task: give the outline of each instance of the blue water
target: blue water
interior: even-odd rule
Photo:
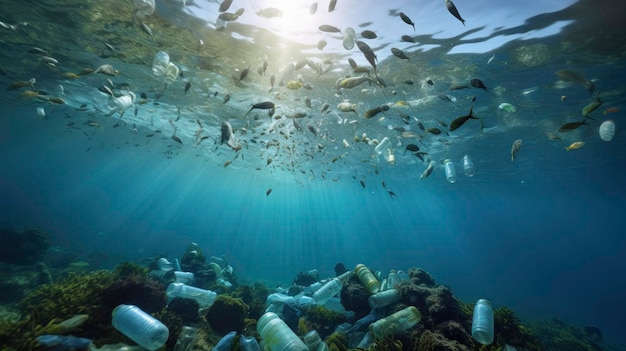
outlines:
[[[226,255],[241,281],[288,286],[298,272],[317,268],[323,277],[334,275],[333,266],[342,261],[348,268],[362,262],[379,271],[422,267],[466,302],[486,297],[496,306],[508,305],[524,320],[557,317],[573,324],[598,326],[608,339],[626,343],[623,333],[626,289],[626,237],[624,176],[626,161],[623,36],[614,33],[609,44],[598,33],[582,32],[575,26],[571,32],[526,42],[522,39],[499,50],[458,55],[424,54],[422,63],[401,62],[392,57],[380,64],[383,77],[397,85],[373,95],[352,90],[337,97],[331,83],[343,73],[333,73],[327,88],[310,93],[316,106],[328,100],[332,109],[345,98],[358,103],[360,113],[378,104],[423,98],[441,92],[457,98],[453,104],[433,99],[405,110],[434,127],[439,119],[449,122],[475,106],[478,116],[484,117],[486,132],[479,134],[477,121],[470,121],[452,136],[427,136],[419,145],[429,150],[437,166],[429,179],[418,179],[427,164],[401,153],[406,144],[396,147],[396,165],[370,158],[372,147],[349,139],[362,131],[380,138],[390,132],[386,124],[402,125],[394,113],[382,121],[364,120],[354,133],[350,126],[336,126],[332,115],[313,114],[302,123],[314,123],[337,140],[314,138],[306,129],[293,137],[300,153],[290,158],[282,154],[270,165],[265,165],[269,151],[251,142],[236,160],[234,151],[210,141],[194,149],[193,130],[186,130],[182,147],[171,141],[167,120],[176,115],[174,105],[183,104],[183,120],[192,125],[207,111],[195,112],[191,107],[206,104],[206,93],[195,80],[193,98],[182,93],[184,83],[179,81],[169,88],[162,105],[142,105],[138,116],[126,116],[140,127],[135,135],[131,122],[113,127],[117,120],[91,108],[88,118],[69,103],[71,96],[94,94],[37,68],[38,83],[52,91],[57,83],[69,84],[67,106],[18,99],[15,92],[0,92],[0,224],[10,226],[37,225],[50,234],[54,245],[82,252],[85,259],[107,268],[127,259],[137,261],[161,252],[179,258],[191,242],[198,243],[206,255]],[[544,136],[545,131],[555,132],[563,122],[580,120],[580,109],[595,98],[579,84],[558,85],[554,71],[573,68],[593,80],[605,103],[592,115],[597,119],[553,142]],[[267,82],[240,90],[243,97],[227,105],[213,102],[206,129],[217,136],[219,125],[211,117],[230,119],[236,131],[248,126],[239,117],[247,110],[258,87],[259,96],[280,99],[267,93]],[[538,65],[520,66],[518,48],[557,44],[566,39],[582,47],[580,55],[554,50]],[[150,57],[144,65],[134,65],[114,57],[115,64],[127,64],[125,80],[137,79],[137,94],[155,83],[138,80],[148,73]],[[401,86],[402,70],[411,63],[415,80],[436,76],[437,89]],[[490,88],[490,93],[475,89],[449,92],[449,84],[480,76]],[[609,118],[616,121],[617,133],[610,143],[598,139],[598,123]],[[458,182],[447,183],[440,162],[447,157],[457,163]],[[284,93],[284,115],[298,108],[305,93]],[[464,177],[460,163],[462,155],[471,154],[477,167],[475,177]],[[525,141],[513,164],[510,160],[511,142],[519,138]],[[163,135],[145,136],[156,129],[147,118],[162,117]],[[502,102],[514,103],[519,111],[513,116],[496,108]],[[16,79],[5,64],[1,82],[7,86]],[[585,147],[567,152],[562,149],[577,139],[585,141]],[[87,76],[80,81],[100,85],[104,79]],[[283,169],[292,160],[303,165],[292,172]],[[313,158],[302,156],[323,142],[325,152],[311,151]],[[97,118],[100,128],[82,125],[89,118]],[[343,137],[350,140],[352,147],[345,151],[340,144]],[[606,116],[601,112],[610,106],[622,109]],[[37,117],[37,106],[46,108],[46,118]],[[346,152],[350,155],[334,163],[329,160]],[[478,26],[480,12],[475,12],[473,27]],[[239,88],[228,86],[235,97]],[[396,194],[393,199],[381,184]],[[248,140],[250,135],[240,134],[240,140]],[[497,57],[486,65],[493,52]]]

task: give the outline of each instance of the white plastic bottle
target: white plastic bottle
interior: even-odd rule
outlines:
[[[372,295],[368,298],[368,302],[371,308],[379,308],[387,306],[399,301],[400,301],[401,297],[400,293],[394,288],[382,291],[381,291]]]
[[[474,164],[470,156],[466,154],[463,158],[463,166],[464,172],[467,177],[473,177],[474,175]]]
[[[119,97],[115,98],[111,98],[108,103],[108,106],[111,112],[117,112],[122,114],[129,108],[133,105],[135,98],[135,94],[131,92],[127,92],[127,93]]]
[[[172,282],[166,290],[166,294],[169,300],[173,299],[175,297],[188,298],[196,300],[198,302],[201,309],[205,309],[211,307],[215,300],[217,295],[215,292],[191,286],[182,283]]]
[[[599,128],[599,134],[602,140],[605,141],[611,141],[615,133],[615,126],[614,121],[610,120],[607,120],[602,123]]]
[[[138,307],[133,305],[125,305],[123,304],[116,307],[112,313],[112,324],[114,328],[121,332],[142,347],[152,351],[161,348],[165,343],[169,336],[169,330],[165,325],[142,310]]]
[[[472,336],[475,340],[484,345],[488,345],[492,343],[494,338],[494,313],[490,302],[485,299],[479,299],[476,303],[473,311],[472,328],[471,327]]]
[[[179,74],[179,68],[171,62],[169,62],[166,67],[164,73],[164,81],[166,85],[172,84],[177,78]]]
[[[158,77],[164,75],[165,73],[166,68],[170,62],[170,58],[167,52],[161,51],[160,51],[155,54],[152,65],[152,71],[154,75]]]
[[[388,137],[384,137],[378,144],[375,148],[375,152],[379,155],[383,153],[387,148],[389,148],[391,143]]]
[[[445,161],[444,159],[444,167],[446,178],[450,183],[455,183],[457,177],[455,168],[454,164],[450,159],[446,159]]]
[[[334,296],[342,290],[343,284],[339,278],[335,277],[329,281],[313,294],[313,298],[317,305],[323,305]]]
[[[394,335],[406,330],[416,325],[421,319],[421,314],[417,308],[413,306],[409,306],[377,321],[369,325],[369,331],[376,337],[382,337]]]
[[[262,315],[257,324],[257,329],[263,340],[265,348],[269,348],[272,351],[283,351],[287,350],[292,351],[310,351],[304,343],[287,325],[284,321],[279,318],[275,313],[269,312]]]

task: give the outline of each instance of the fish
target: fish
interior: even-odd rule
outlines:
[[[232,3],[233,0],[225,0],[220,4],[219,8],[219,12],[223,12],[227,11],[230,7]]]
[[[171,139],[182,145],[183,144],[182,139],[181,140],[178,136],[174,135],[170,138],[173,138]]]
[[[495,54],[494,54],[488,59],[487,64],[490,64],[495,58]]]
[[[363,117],[366,119],[369,119],[377,115],[378,113],[387,111],[391,108],[387,105],[382,105],[372,109],[366,111]]]
[[[334,11],[337,3],[337,0],[330,0],[328,7],[328,12],[330,12]]]
[[[345,101],[338,104],[337,107],[341,112],[353,112],[358,115],[358,114],[356,111],[356,104],[352,104],[348,102]]]
[[[585,142],[581,141],[577,141],[566,147],[565,148],[566,152],[567,151],[578,149],[584,146]]]
[[[323,50],[326,47],[327,43],[323,38],[322,40],[321,40],[317,43],[317,47],[319,50]]]
[[[293,124],[296,129],[296,130],[300,131],[301,130],[301,126],[295,119],[294,117],[292,120]]]
[[[407,150],[413,152],[417,152],[421,149],[415,144],[408,144],[405,148],[405,149],[404,153],[405,155]]]
[[[420,176],[420,179],[425,179],[429,176],[430,176],[433,170],[435,162],[434,161],[430,161],[427,167]]]
[[[272,91],[275,83],[275,76],[273,73],[270,77],[270,84],[271,86],[270,91]]]
[[[318,2],[316,1],[317,2],[313,2],[310,7],[309,10],[310,15],[311,15],[315,14],[318,8]]]
[[[522,139],[518,139],[513,142],[511,150],[511,162],[514,162],[514,160],[518,151],[519,151],[522,145]]]
[[[391,51],[393,55],[401,59],[404,59],[409,60],[409,58],[403,51],[399,49],[394,47],[395,48],[391,48]]]
[[[599,107],[603,104],[603,100],[602,102],[599,97],[599,92],[598,92],[595,100],[584,107],[581,112],[584,117],[588,117],[588,115]]]
[[[356,41],[357,45],[359,49],[364,55],[366,59],[374,69],[375,75],[376,73],[376,65],[377,57],[374,53],[372,49],[365,43],[361,41]]]
[[[236,21],[239,17],[240,16],[234,13],[224,12],[218,15],[218,18],[226,22],[232,21]]]
[[[618,107],[611,107],[613,108],[608,108],[603,111],[604,116],[605,115],[611,113],[616,113],[620,111],[620,108]]]
[[[449,130],[453,131],[457,129],[470,119],[480,119],[480,118],[473,116],[473,107],[471,107],[468,115],[458,117],[451,122]]]
[[[271,18],[283,17],[283,12],[279,9],[274,7],[270,7],[268,8],[262,9],[256,13],[258,16],[270,19]]]
[[[28,81],[17,81],[8,86],[6,90],[16,90],[25,87],[29,86],[34,89],[34,83],[36,82],[36,78],[32,78]]]
[[[223,99],[223,104],[225,104],[230,101],[231,97],[230,93],[227,92],[224,96]]]
[[[402,40],[406,42],[415,43],[415,41],[412,36],[406,35],[402,35],[401,40]]]
[[[116,76],[119,72],[119,71],[114,69],[112,65],[108,64],[105,64],[100,66],[93,72],[96,73],[100,73],[111,76]]]
[[[308,130],[316,136],[317,136],[317,132],[316,128],[312,125],[308,124],[307,126]]]
[[[568,132],[578,128],[579,127],[583,125],[588,125],[588,123],[586,123],[586,120],[584,120],[580,122],[569,122],[564,124],[560,127],[558,131],[562,133],[564,132]]]
[[[271,110],[275,108],[275,104],[273,102],[269,101],[264,101],[266,102],[257,103],[252,105],[252,106],[248,111],[244,117],[248,115],[249,113],[250,112],[255,109],[262,109]]]
[[[488,89],[480,79],[475,78],[470,81],[471,86],[478,88],[483,89],[486,91]]]
[[[287,88],[293,90],[297,90],[303,87],[303,85],[300,81],[296,80],[291,80],[286,83]]]
[[[270,195],[272,191],[271,187],[270,189],[269,187],[266,191],[266,197]]]
[[[468,85],[467,85],[455,84],[457,85],[452,85],[450,88],[450,90],[459,90],[469,88]]]
[[[238,150],[242,147],[241,146],[237,144],[232,128],[232,127],[229,122],[225,121],[224,121],[221,126],[221,140],[220,144],[222,144],[226,142],[228,146],[232,148],[234,150]]]
[[[358,67],[356,62],[351,58],[348,58],[348,62],[352,69],[356,69]]]
[[[190,90],[191,86],[191,81],[187,81],[185,86],[184,91],[185,94]]]
[[[338,80],[337,88],[351,89],[363,83],[367,82],[372,83],[376,83],[376,81],[365,75],[358,77],[352,77]]]
[[[240,72],[239,81],[243,81],[241,80],[245,79],[249,72],[250,66],[248,66],[248,67],[244,69]]]
[[[432,86],[433,84],[434,86],[434,82],[430,79],[427,79],[426,82],[427,84]]]
[[[392,191],[389,189],[385,189],[392,199],[397,195]]]
[[[323,24],[325,25],[320,25],[318,28],[320,31],[330,33],[341,33],[341,30],[335,26],[329,25]]]
[[[464,26],[465,26],[464,23],[465,21],[461,16],[458,11],[453,2],[449,0],[446,0],[446,6],[449,12],[460,21],[461,21]]]
[[[553,140],[561,140],[560,137],[552,133],[548,132],[545,133],[548,138],[548,139]]]
[[[328,103],[324,103],[320,110],[320,113],[325,113],[323,112],[327,111],[330,106]]]
[[[377,37],[376,33],[370,30],[366,30],[361,32],[361,36],[366,39],[373,39],[377,38]]]
[[[442,131],[438,128],[434,127],[436,128],[429,128],[426,132],[426,134],[430,133],[434,135],[438,135],[442,133]]]
[[[407,24],[412,25],[412,26],[415,32],[415,24],[407,15],[402,12],[401,11],[399,15],[403,21]]]
[[[309,97],[305,97],[305,106],[310,109],[312,107],[312,103],[310,98]]]
[[[365,190],[366,185],[365,181],[366,180],[362,179],[360,180],[359,181],[359,182],[363,189],[364,188]]]

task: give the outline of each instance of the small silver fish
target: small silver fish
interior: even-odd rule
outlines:
[[[514,160],[518,151],[520,150],[522,143],[522,139],[518,139],[513,142],[511,150],[511,162],[514,162]]]

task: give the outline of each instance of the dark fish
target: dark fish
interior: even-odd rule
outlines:
[[[487,87],[484,84],[480,79],[475,78],[471,80],[470,83],[472,86],[478,88],[483,89],[486,91],[487,91]]]
[[[178,136],[174,135],[173,134],[172,139],[182,145],[183,144],[182,141]]]
[[[452,100],[449,95],[442,94],[441,93],[437,95],[439,99],[440,99],[447,102],[451,102]]]
[[[188,92],[191,87],[191,83],[192,82],[188,81],[185,86],[184,91],[185,95]]]
[[[401,18],[405,23],[413,26],[414,32],[415,30],[415,24],[407,15],[402,12],[399,13],[401,14],[399,14]]]
[[[231,5],[233,0],[225,0],[220,4],[219,11],[220,12],[224,12],[228,10]]]
[[[442,131],[438,128],[434,127],[436,128],[429,128],[426,132],[426,133],[430,133],[434,135],[438,135],[442,133]]]
[[[373,109],[366,111],[364,115],[364,118],[369,119],[377,115],[378,113],[387,111],[391,108],[387,105],[382,105]]]
[[[321,107],[320,112],[321,113],[325,113],[323,112],[327,111],[330,106],[328,103],[326,103]]]
[[[408,144],[405,149],[404,153],[405,155],[407,150],[413,152],[418,152],[420,149],[417,145],[413,144]]]
[[[519,151],[521,147],[523,142],[522,139],[518,139],[513,142],[511,150],[511,162],[514,162],[514,160],[518,151]]]
[[[351,58],[348,58],[348,61],[352,69],[356,69],[358,67],[356,62]]]
[[[465,21],[463,18],[462,18],[457,9],[452,1],[448,0],[446,0],[446,5],[449,12],[455,17],[462,22],[463,26]]]
[[[425,131],[425,128],[422,122],[418,119],[416,122],[419,128],[423,131]]]
[[[312,3],[309,9],[309,13],[312,15],[315,14],[318,8],[318,3],[317,1],[313,3]]]
[[[588,125],[588,123],[586,123],[586,120],[581,121],[583,122],[572,122],[566,123],[560,127],[558,131],[563,133],[564,132],[568,132],[578,128],[579,127],[583,125]]]
[[[389,194],[392,199],[397,195],[392,191],[388,189],[386,189],[387,193]]]
[[[296,129],[296,130],[300,131],[301,130],[301,126],[300,125],[295,119],[294,117],[292,120],[293,124]]]
[[[450,90],[459,90],[468,88],[468,86],[466,85],[452,85],[450,88]]]
[[[239,81],[243,80],[247,76],[249,72],[250,66],[248,66],[248,67],[242,70],[240,74]]]
[[[409,85],[414,85],[414,82],[411,80],[406,80],[402,83]]]
[[[480,118],[473,116],[473,107],[471,107],[468,115],[459,117],[452,121],[450,125],[450,131],[453,131],[457,129],[470,119],[480,119]]]
[[[307,126],[308,130],[312,132],[316,137],[317,135],[317,131],[315,127],[309,124]]]
[[[372,49],[365,43],[361,41],[356,41],[357,45],[359,49],[364,55],[366,59],[374,69],[374,70],[376,74],[376,62],[377,58]]]
[[[362,188],[365,188],[365,180],[359,180],[360,185],[361,183]]]
[[[424,161],[424,155],[428,155],[428,153],[424,152],[417,152],[413,154],[420,159],[422,161]]]
[[[406,42],[415,43],[415,41],[412,36],[407,35],[403,35],[401,38],[402,40]]]
[[[328,12],[330,12],[334,11],[336,6],[337,0],[331,0],[328,7]]]
[[[147,99],[147,94],[146,96],[145,92],[141,92],[143,93],[140,93],[140,97],[143,99]]]
[[[327,43],[323,38],[322,40],[321,40],[317,43],[317,47],[319,50],[323,50],[326,47]]]
[[[222,144],[226,142],[228,146],[237,151],[240,147],[236,142],[233,132],[232,127],[229,122],[225,121],[224,121],[221,126],[221,140],[220,144]]]
[[[386,185],[383,179],[381,182],[382,187],[386,189]]]
[[[429,78],[426,82],[427,84],[432,86],[433,85],[434,85],[433,81],[430,79]]]
[[[320,27],[319,25],[319,30],[323,32],[332,33],[341,33],[341,31],[339,28],[329,25],[321,25]]]
[[[248,115],[253,109],[262,109],[271,110],[275,108],[275,104],[274,103],[269,101],[264,101],[266,102],[257,103],[252,105],[252,106],[248,111],[244,117]]]
[[[370,30],[366,30],[362,32],[361,31],[361,36],[366,39],[373,39],[377,38],[377,37],[376,33]]]
[[[393,55],[401,59],[404,59],[409,60],[409,57],[401,50],[397,48],[391,48],[391,51]]]
[[[223,98],[223,102],[224,104],[228,102],[228,100],[229,102],[231,97],[229,93],[226,93]]]
[[[266,197],[270,195],[272,191],[271,187],[270,189],[269,187],[266,192]]]

